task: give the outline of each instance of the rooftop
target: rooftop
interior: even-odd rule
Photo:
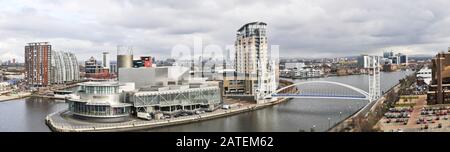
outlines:
[[[28,45],[50,45],[50,43],[48,42],[31,42],[33,43],[28,43]]]
[[[431,69],[430,69],[426,67],[427,68],[423,68],[417,73],[427,72],[431,72],[433,70]]]
[[[248,23],[242,26],[238,31],[240,31],[244,30],[244,29],[249,27],[251,25],[258,25],[267,26],[267,24],[263,22],[250,22],[252,23]]]
[[[98,82],[87,82],[79,83],[80,86],[119,86],[120,84],[118,82],[114,81],[102,81]]]

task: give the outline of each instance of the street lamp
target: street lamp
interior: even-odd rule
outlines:
[[[328,128],[331,128],[331,118],[328,118],[329,126]]]
[[[316,125],[313,125],[311,129],[311,132],[315,132],[315,129]]]

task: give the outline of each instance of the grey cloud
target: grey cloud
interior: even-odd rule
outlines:
[[[450,37],[450,10],[446,7],[450,6],[450,2],[445,0],[389,0],[384,1],[362,0],[291,0],[287,1],[267,0],[257,2],[232,0],[226,1],[168,0],[167,1],[127,0],[98,0],[94,1],[56,0],[24,1],[0,1],[1,6],[12,6],[0,11],[0,52],[17,52],[19,56],[23,56],[23,46],[30,41],[51,41],[56,49],[71,49],[83,59],[92,56],[99,56],[99,50],[109,50],[114,51],[116,45],[122,44],[134,46],[136,54],[155,54],[167,57],[171,48],[178,44],[185,44],[191,46],[193,42],[192,37],[199,36],[203,38],[205,43],[219,44],[223,46],[233,44],[236,30],[245,23],[256,21],[263,21],[268,23],[269,44],[280,45],[281,56],[294,55],[305,57],[335,56],[356,55],[367,52],[376,52],[380,53],[384,50],[394,48],[403,51],[433,54],[438,50],[447,48]]]

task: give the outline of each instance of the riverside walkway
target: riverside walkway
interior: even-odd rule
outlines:
[[[206,113],[167,119],[157,120],[143,120],[135,118],[131,118],[130,121],[123,122],[119,123],[96,123],[83,121],[72,118],[67,110],[56,112],[49,115],[44,119],[46,123],[52,131],[59,132],[84,132],[107,131],[132,131],[149,129],[159,127],[175,125],[190,123],[217,118],[228,116],[251,111],[274,105],[289,100],[288,98],[280,98],[275,101],[261,104],[254,104],[246,106],[237,107],[229,109],[219,109],[212,112],[208,112]]]

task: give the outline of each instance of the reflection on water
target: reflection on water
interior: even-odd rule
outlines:
[[[259,110],[233,116],[189,124],[153,129],[147,131],[218,131],[237,132],[241,131],[258,132],[272,131],[277,132],[294,132],[302,130],[305,131],[309,131],[315,126],[314,131],[325,131],[331,126],[352,114],[367,104],[367,101],[355,100],[343,100],[321,99],[291,99],[293,100],[281,104]],[[308,81],[319,80],[340,82],[346,84],[368,91],[368,75],[353,75],[354,76],[320,78],[304,80],[295,80],[296,82],[301,81]],[[381,73],[381,87],[382,91],[386,91],[396,84],[401,79],[412,72],[394,72],[392,73]]]
[[[245,131],[254,132],[275,131],[279,132],[284,131],[291,131],[295,132],[300,130],[309,131],[315,125],[315,131],[324,131],[331,125],[339,121],[352,114],[367,103],[366,101],[356,100],[293,99],[293,100],[277,105],[259,110],[240,114],[233,116],[206,121],[176,126],[152,129],[147,131],[216,131],[225,131],[230,132]],[[67,108],[67,104],[63,102],[49,99],[33,98],[28,98],[4,102],[0,102],[0,131],[16,131],[20,132],[25,131],[50,131],[44,123],[45,116],[55,111]],[[363,75],[356,76],[334,77],[304,80],[294,80],[301,81],[322,80],[339,82],[351,85],[367,91],[368,87],[367,76]],[[393,73],[383,73],[381,79],[381,88],[385,91],[397,83],[399,79],[411,72],[395,72]]]
[[[46,132],[50,131],[44,122],[45,116],[53,112],[63,109],[67,107],[64,101],[56,101],[47,99],[37,98],[28,98],[24,99],[20,99],[11,101],[0,102],[0,131],[5,131],[24,132],[28,131],[37,132]]]

